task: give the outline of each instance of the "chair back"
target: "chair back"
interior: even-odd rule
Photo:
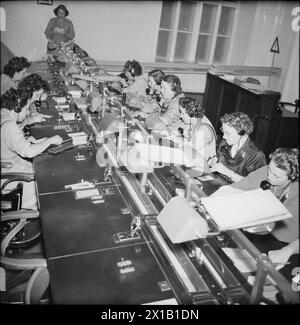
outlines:
[[[48,269],[45,267],[38,267],[33,273],[27,285],[25,293],[25,304],[40,304],[43,296],[49,285],[50,280],[49,273]]]

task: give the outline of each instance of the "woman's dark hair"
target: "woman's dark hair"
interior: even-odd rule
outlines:
[[[159,85],[160,85],[162,80],[165,75],[165,74],[162,70],[158,69],[157,69],[150,71],[148,74],[148,76],[153,78],[158,86]]]
[[[3,72],[11,78],[13,78],[14,74],[17,72],[19,72],[26,68],[29,68],[31,64],[25,57],[15,57],[11,59],[10,59],[8,63],[4,66],[3,71]]]
[[[287,171],[287,175],[288,177],[292,182],[297,180],[299,176],[299,160],[298,162],[299,154],[299,150],[295,148],[277,148],[274,152],[269,155],[270,159],[274,162],[277,167],[285,171]]]
[[[129,59],[128,61],[126,61],[123,68],[123,72],[125,73],[126,71],[130,72],[133,77],[142,75],[142,67],[138,61],[134,60],[130,61]]]
[[[1,109],[5,108],[9,110],[14,110],[18,107],[19,107],[23,108],[27,103],[29,98],[30,99],[32,95],[33,94],[23,89],[16,89],[12,88],[7,91],[1,96]]]
[[[47,82],[41,78],[41,76],[37,74],[32,74],[26,77],[19,83],[18,88],[26,89],[28,92],[32,92],[42,89],[46,92],[48,92],[50,88]]]
[[[64,5],[60,5],[56,7],[53,11],[56,17],[57,15],[58,17],[58,10],[60,9],[64,10],[65,14],[65,18],[66,17],[69,15],[69,11],[67,9]]]
[[[204,114],[205,110],[201,107],[199,102],[197,99],[190,97],[186,97],[184,98],[180,98],[179,103],[179,105],[185,109],[187,113],[190,117],[201,118],[205,115]]]
[[[232,113],[223,115],[220,119],[222,124],[224,123],[227,124],[235,129],[239,135],[243,135],[245,134],[250,135],[253,131],[253,123],[247,114],[240,112],[234,112]]]
[[[165,75],[162,80],[170,84],[171,86],[171,90],[175,92],[175,96],[176,96],[181,93],[182,93],[181,82],[179,78],[177,76],[173,75]]]

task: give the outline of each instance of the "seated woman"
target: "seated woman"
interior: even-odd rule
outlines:
[[[127,93],[129,98],[127,99],[130,99],[132,95],[138,98],[140,96],[145,96],[146,88],[148,87],[146,79],[143,75],[142,68],[139,62],[133,60],[125,63],[125,68],[124,72],[125,76],[125,80],[129,80],[124,82],[123,83],[123,93]]]
[[[1,75],[1,95],[11,88],[12,88],[16,89],[20,80],[21,80],[25,77],[27,73],[27,69],[30,67],[31,63],[24,57],[14,57],[5,65],[3,69],[3,73]]]
[[[239,112],[235,112],[230,114],[226,114],[221,117],[222,128],[221,129],[223,133],[223,138],[217,150],[218,162],[213,165],[210,172],[217,172],[223,175],[228,182],[235,182],[239,181],[253,171],[265,165],[266,162],[264,153],[258,149],[249,137],[249,136],[253,131],[253,124],[249,117],[245,113]]]
[[[181,98],[179,101],[181,117],[184,123],[181,127],[177,130],[180,134],[184,140],[182,143],[185,146],[191,147],[197,151],[200,155],[200,157],[203,157],[208,164],[216,155],[216,134],[214,129],[211,123],[208,118],[204,114],[204,109],[202,108],[197,100],[191,97]],[[204,164],[201,162],[201,167]]]
[[[181,81],[177,76],[173,75],[167,75],[163,77],[161,84],[162,104],[162,110],[159,112],[155,112],[149,115],[145,122],[145,126],[149,129],[153,129],[159,131],[166,131],[169,126],[179,125],[182,123],[180,119],[179,100],[184,97],[181,86]]]
[[[142,106],[141,111],[147,114],[151,113],[156,112],[158,113],[161,108],[160,104],[159,104],[161,100],[161,85],[162,79],[165,75],[165,74],[162,70],[157,69],[150,71],[148,74],[148,88],[146,88],[146,92],[144,96],[140,96],[141,102],[142,102]]]
[[[40,75],[36,74],[31,74],[23,79],[19,84],[18,88],[23,89],[28,92],[33,92],[31,103],[29,109],[29,113],[24,120],[18,126],[22,129],[27,125],[44,121],[44,115],[38,113],[35,104],[36,101],[45,99],[50,89],[48,83],[42,79]]]
[[[256,235],[252,235],[252,241],[257,239],[253,236],[262,237],[261,246],[257,248],[263,252],[269,251],[269,257],[275,262],[280,262],[288,260],[290,256],[299,252],[299,177],[299,150],[290,148],[277,148],[270,156],[270,161],[269,165],[260,168],[252,172],[240,181],[229,186],[231,187],[243,190],[249,190],[258,189],[261,185],[261,181],[266,181],[270,184],[270,189],[278,199],[282,202],[292,215],[292,218],[290,218],[276,222],[271,234],[278,241],[274,241],[269,240],[268,235],[262,236]]]
[[[58,145],[62,142],[62,138],[57,135],[45,139],[37,140],[32,137],[26,139],[23,132],[18,125],[18,123],[23,121],[29,113],[29,107],[32,101],[35,100],[36,92],[22,88],[18,89],[11,89],[1,96],[1,160],[13,163],[10,172],[16,172],[33,173],[32,163],[23,158],[31,158],[41,153],[52,144]],[[24,182],[22,209],[37,209],[37,201],[34,182]],[[16,183],[12,183],[6,188],[9,190],[16,187]]]

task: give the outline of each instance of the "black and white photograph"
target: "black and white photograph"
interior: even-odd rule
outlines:
[[[293,1],[55,1],[28,0],[24,1],[0,1],[1,52],[1,223],[0,303],[14,313],[11,305],[94,306],[88,317],[99,320],[120,320],[131,323],[141,320],[200,320],[208,306],[245,306],[272,305],[299,305],[300,278],[299,241],[299,53],[300,3]],[[75,307],[71,315],[76,319],[81,310]],[[56,315],[48,308],[43,318]]]

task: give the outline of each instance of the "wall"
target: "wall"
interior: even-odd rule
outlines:
[[[248,65],[256,65],[281,67],[282,73],[280,80],[272,79],[268,80],[268,86],[277,90],[282,91],[287,77],[287,69],[290,61],[293,54],[293,50],[297,50],[293,46],[296,39],[296,32],[292,31],[291,26],[293,17],[291,14],[292,9],[297,6],[297,2],[279,1],[259,1],[253,26],[250,41],[250,45],[247,57],[245,63]],[[279,54],[271,52],[270,50],[276,38],[278,36],[279,44]]]
[[[54,16],[52,11],[59,3],[64,3],[70,11],[70,18],[74,25],[76,34],[75,40],[82,47],[96,60],[124,62],[128,59],[135,59],[141,62],[154,62],[162,1],[54,1],[54,6],[38,5],[36,1],[2,1],[1,6],[6,10],[7,31],[1,32],[2,42],[17,55],[22,55],[32,60],[40,59],[46,52],[46,40],[44,33],[48,20]],[[297,47],[292,47],[300,34],[291,31],[291,10],[298,2],[272,1],[265,2],[255,1],[245,1],[238,3],[239,9],[235,26],[234,37],[234,42],[231,47],[231,56],[228,63],[232,65],[249,65],[272,66],[273,54],[269,51],[277,35],[279,37],[280,55],[275,54],[274,65],[283,68],[282,78],[278,80],[272,79],[269,84],[269,78],[259,78],[262,83],[280,91],[285,91],[285,98],[294,101],[296,92],[291,90],[292,85],[297,86],[297,74],[290,66],[292,59],[298,63]],[[191,75],[187,74],[177,75],[181,78],[183,90],[204,92],[206,79],[204,74]],[[291,87],[287,88],[286,84],[287,80]]]
[[[155,36],[159,24],[161,3],[156,1],[54,1],[53,6],[43,5],[38,5],[36,1],[1,1],[1,5],[6,11],[7,28],[1,35],[2,42],[16,54],[25,56],[31,60],[35,60],[40,58],[46,53],[46,39],[44,33],[47,24],[50,18],[54,17],[53,10],[58,4],[64,3],[70,12],[69,18],[72,20],[76,34],[75,39],[79,45],[83,47],[91,56],[97,59],[110,60],[125,60],[134,58],[143,61],[151,61],[154,56],[155,47],[153,43]]]

